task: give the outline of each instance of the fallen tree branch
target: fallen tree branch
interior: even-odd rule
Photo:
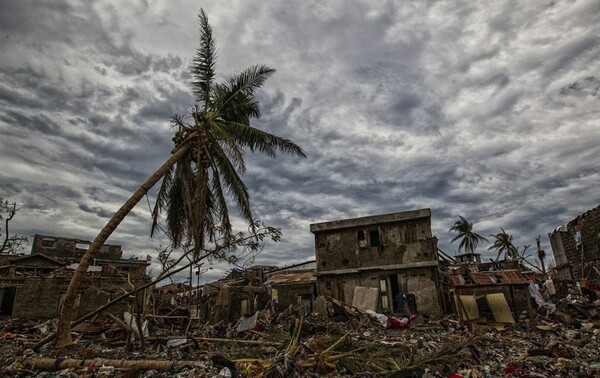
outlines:
[[[72,322],[71,328],[85,321],[111,307],[115,304],[128,297],[135,294],[140,291],[155,285],[159,282],[173,275],[182,271],[199,262],[212,256],[216,255],[225,250],[230,249],[242,244],[248,240],[257,238],[261,239],[269,235],[273,235],[274,229],[270,227],[263,227],[257,232],[247,236],[242,234],[240,238],[229,243],[217,246],[214,250],[208,252],[204,255],[192,260],[183,266],[171,271],[164,271],[154,280],[120,296],[105,304],[93,311]],[[53,332],[33,346],[31,349],[36,350],[45,344],[53,340],[57,336],[56,332]],[[184,256],[194,251],[192,248],[184,253],[176,263],[180,262]]]

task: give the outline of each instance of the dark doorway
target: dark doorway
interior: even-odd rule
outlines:
[[[390,275],[390,279],[391,293],[393,304],[393,312],[400,312],[402,309],[400,303],[401,303],[398,299],[400,292],[398,280],[398,275],[396,274],[392,274],[394,275]]]
[[[16,289],[17,288],[13,287],[6,288],[0,289],[2,293],[1,298],[1,303],[0,314],[5,315],[12,316],[13,306],[16,293]]]

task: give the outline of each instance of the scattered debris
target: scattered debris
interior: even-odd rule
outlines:
[[[211,325],[195,320],[188,329],[187,324],[177,325],[176,319],[149,316],[148,333],[144,343],[126,342],[136,326],[135,321],[130,325],[116,316],[92,319],[73,329],[75,344],[65,349],[55,349],[49,344],[36,351],[29,348],[54,329],[54,323],[46,321],[38,323],[16,319],[0,321],[0,377],[296,377],[319,376],[370,377],[493,377],[516,376],[542,377],[565,376],[591,377],[600,375],[600,301],[591,302],[587,297],[572,295],[537,308],[535,328],[530,328],[527,312],[516,314],[515,323],[497,323],[491,318],[461,321],[454,317],[432,320],[421,314],[408,317],[398,317],[358,309],[328,297],[321,297],[322,308],[333,309],[332,316],[314,313],[304,318],[288,313],[273,314],[268,310],[261,311],[236,323]]]

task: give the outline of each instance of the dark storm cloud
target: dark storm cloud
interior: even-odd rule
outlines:
[[[13,106],[23,106],[27,107],[38,108],[42,107],[43,102],[37,99],[30,98],[16,91],[4,87],[0,87],[0,101],[9,104]]]
[[[99,207],[95,207],[91,208],[88,206],[82,203],[80,203],[78,207],[83,211],[97,215],[99,217],[104,218],[108,218],[112,217],[113,213],[114,212],[107,211]]]
[[[275,265],[304,261],[314,255],[314,240],[307,227],[314,222],[429,207],[433,210],[432,226],[443,250],[453,254],[457,246],[448,230],[459,214],[466,216],[484,236],[504,228],[514,234],[518,245],[530,244],[540,234],[547,252],[546,232],[599,203],[595,191],[599,178],[598,73],[600,9],[597,1],[582,0],[575,2],[557,1],[549,5],[507,2],[473,3],[440,2],[429,3],[305,2],[292,5],[280,1],[223,5],[217,1],[204,3],[219,49],[217,68],[219,79],[257,62],[278,69],[257,94],[264,113],[253,125],[301,144],[309,158],[304,159],[278,154],[277,160],[248,152],[246,180],[256,216],[284,232],[283,242],[267,245],[255,262]],[[25,233],[52,228],[58,233],[92,238],[104,221],[168,156],[172,145],[168,119],[174,114],[187,114],[193,102],[189,66],[197,44],[197,3],[176,4],[101,1],[92,3],[5,1],[0,17],[0,48],[6,53],[0,56],[0,153],[3,166],[0,187],[17,201],[32,205],[23,217]],[[123,244],[129,252],[144,255],[162,241],[148,240],[149,212],[145,199],[111,239]]]
[[[29,117],[17,112],[11,111],[7,111],[5,115],[0,114],[0,120],[12,125],[16,128],[24,128],[31,132],[43,134],[47,137],[50,136],[59,136],[65,134],[61,131],[61,127],[43,114]]]

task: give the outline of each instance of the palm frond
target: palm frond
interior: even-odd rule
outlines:
[[[215,142],[221,147],[228,158],[239,171],[242,175],[245,171],[244,153],[239,143],[234,139],[229,130],[224,127],[225,126],[224,122],[215,122],[211,124],[211,130],[213,131],[213,135],[216,140]]]
[[[239,74],[231,76],[229,80],[221,86],[222,94],[218,102],[219,106],[223,112],[227,113],[228,108],[234,106],[239,106],[239,104],[245,104],[249,101],[238,101],[248,95],[253,95],[254,91],[260,87],[276,70],[265,65],[255,65],[245,69]],[[254,114],[248,116],[258,118],[260,115],[260,109],[254,106]],[[255,105],[259,104],[256,101]]]
[[[208,22],[208,18],[203,9],[201,9],[199,14],[200,32],[200,45],[193,60],[192,69],[193,78],[192,87],[197,100],[206,111],[211,103],[211,90],[215,74],[215,70],[216,50],[214,41],[212,35],[212,29]]]
[[[226,198],[224,194],[225,192],[222,187],[220,174],[218,169],[213,161],[212,176],[212,185],[213,191],[215,198],[215,209],[218,216],[218,221],[221,226],[220,230],[225,240],[229,240],[232,234],[232,225],[230,220]]]
[[[242,216],[248,221],[252,221],[253,218],[250,205],[247,187],[243,182],[234,167],[228,159],[224,158],[219,158],[214,160],[222,176],[221,177],[230,195],[234,198]]]
[[[185,180],[187,179],[185,159],[182,159],[177,165],[168,194],[168,208],[166,208],[166,223],[172,245],[177,248],[181,246],[182,242],[185,238],[186,231],[185,228],[185,220],[187,215],[186,206]]]
[[[175,167],[172,167],[164,176],[162,180],[161,185],[158,191],[156,201],[152,213],[152,219],[151,232],[150,237],[154,237],[155,233],[159,226],[158,219],[162,210],[168,205],[168,197],[170,188],[172,184],[173,174]]]
[[[239,144],[248,148],[252,151],[256,151],[257,150],[266,154],[271,157],[275,157],[275,151],[278,150],[285,153],[305,158],[306,156],[302,148],[288,139],[282,138],[262,130],[249,126],[234,122],[225,122],[225,126],[230,133],[236,140]]]

